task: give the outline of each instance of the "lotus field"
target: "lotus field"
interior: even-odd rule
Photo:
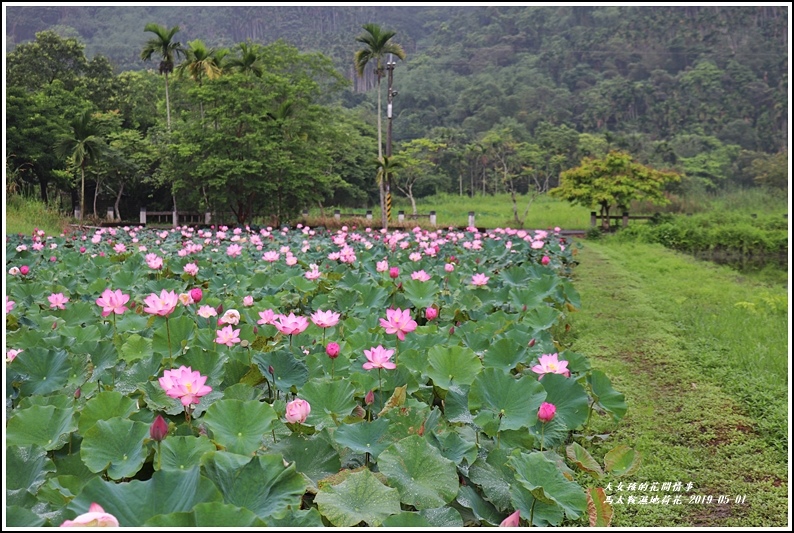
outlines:
[[[414,527],[607,525],[613,513],[601,486],[637,469],[639,456],[621,444],[601,458],[587,452],[594,417],[622,418],[627,406],[606,375],[590,365],[587,355],[565,350],[557,337],[581,301],[569,278],[577,249],[556,230],[416,230],[410,231],[237,228],[219,227],[198,229],[103,228],[65,236],[8,236],[6,246],[6,526],[114,525],[155,527],[356,526]]]

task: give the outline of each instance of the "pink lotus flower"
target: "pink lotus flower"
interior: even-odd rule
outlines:
[[[531,244],[531,248],[534,249],[542,249],[545,244],[543,240],[534,240]]]
[[[500,523],[499,527],[519,527],[520,510],[516,510],[516,511],[507,517]]]
[[[196,276],[198,272],[199,268],[198,267],[195,263],[188,263],[183,267],[183,271],[189,275],[192,276]]]
[[[549,264],[550,263],[550,259],[548,256],[544,255],[541,260],[541,264],[544,265],[544,266]]]
[[[288,423],[303,423],[311,412],[311,406],[307,401],[300,399],[296,399],[287,403],[285,417]]]
[[[11,363],[20,353],[24,351],[24,350],[9,349],[6,353],[6,361],[7,363]]]
[[[471,283],[476,286],[485,286],[490,278],[481,273],[477,273],[472,276]]]
[[[278,261],[279,257],[279,253],[274,251],[268,251],[263,254],[262,259],[268,262],[273,262]]]
[[[155,254],[151,253],[145,256],[145,258],[147,265],[150,268],[154,270],[158,270],[162,268],[163,264],[163,259]]]
[[[558,353],[553,354],[542,354],[539,358],[539,364],[531,367],[531,371],[539,375],[538,379],[540,379],[547,373],[563,374],[567,377],[571,376],[567,366],[569,362],[564,360],[558,361]]]
[[[6,314],[10,313],[14,308],[15,306],[15,301],[9,299],[8,295],[6,295],[5,298]]]
[[[278,315],[273,324],[281,333],[289,335],[299,334],[305,330],[308,326],[308,318],[301,316],[295,316],[294,313],[290,313],[289,316],[282,315]]]
[[[311,319],[314,324],[321,328],[326,328],[335,326],[338,322],[341,314],[331,311],[323,311],[319,310],[311,315]]]
[[[227,247],[226,254],[231,257],[236,257],[241,255],[242,251],[242,247],[236,244],[231,244],[231,245]]]
[[[185,306],[187,306],[193,303],[194,303],[190,294],[188,293],[180,293],[178,296],[179,301]]]
[[[65,310],[65,304],[70,300],[61,293],[52,293],[48,298],[51,308]]]
[[[15,276],[19,274],[21,272],[19,268],[15,266],[12,266],[8,271],[9,275]]]
[[[159,297],[154,293],[151,294],[143,300],[147,307],[143,307],[145,312],[162,316],[166,316],[172,313],[179,302],[177,294],[173,291],[168,291],[163,289]]]
[[[326,347],[326,353],[329,358],[333,359],[337,358],[340,351],[340,345],[334,342],[330,342]]]
[[[306,272],[305,271],[304,277],[305,275],[306,279],[313,280],[318,279],[321,275],[321,274],[317,265],[315,264],[311,264],[310,266],[310,270]]]
[[[218,321],[219,324],[238,325],[241,317],[239,311],[232,309],[228,309],[224,314]]]
[[[544,423],[550,422],[554,418],[556,411],[556,407],[554,404],[543,402],[540,407],[537,415],[539,420]]]
[[[277,317],[276,313],[271,309],[266,309],[266,310],[259,312],[260,320],[257,321],[257,324],[265,325],[274,324]]]
[[[388,260],[384,260],[376,263],[376,271],[379,272],[385,272],[389,270]]]
[[[113,515],[106,513],[100,505],[94,502],[89,507],[89,511],[76,517],[74,520],[65,520],[59,527],[120,527],[118,520]]]
[[[237,329],[233,329],[231,325],[228,325],[221,329],[216,332],[217,336],[215,342],[219,344],[223,344],[229,347],[233,347],[235,344],[240,342],[239,335],[241,330]]]
[[[405,334],[415,331],[417,324],[411,317],[409,309],[402,310],[398,308],[396,309],[387,309],[386,314],[386,319],[380,318],[380,324],[385,330],[387,334],[396,334],[399,340],[405,340]]]
[[[24,265],[20,267],[19,270],[22,275],[26,275],[28,274],[30,270],[28,266],[26,265]]]
[[[418,280],[422,282],[430,281],[431,277],[423,270],[418,270],[420,271],[413,272],[411,275],[411,279],[414,280]]]
[[[200,307],[197,313],[200,316],[207,319],[213,316],[217,316],[217,312],[214,307],[206,305]]]
[[[243,299],[243,305],[247,307],[253,306],[254,302],[253,297],[249,295],[245,295]]]
[[[186,407],[191,404],[198,404],[200,397],[205,395],[212,391],[211,387],[205,385],[207,377],[201,375],[199,371],[194,371],[189,367],[182,366],[178,369],[174,370],[165,370],[163,377],[159,378],[159,383],[169,397],[180,399],[181,403]]]
[[[122,243],[118,243],[114,246],[114,250],[115,252],[120,254],[126,252],[126,246]]]
[[[122,314],[128,309],[125,304],[129,301],[130,296],[122,293],[122,291],[118,289],[114,291],[106,289],[96,301],[96,304],[102,307],[102,316],[105,317],[113,313],[117,314]]]
[[[391,267],[389,270],[389,275],[392,279],[396,279],[399,275],[399,268],[397,267]]]
[[[369,370],[377,368],[392,369],[396,369],[396,364],[390,361],[391,358],[395,351],[383,348],[382,344],[374,347],[369,350],[363,350],[368,361],[361,366],[366,370]]]
[[[431,321],[437,318],[438,314],[438,310],[436,308],[432,307],[428,307],[425,311],[425,318],[429,321]]]
[[[194,303],[199,303],[203,297],[203,293],[201,288],[196,287],[190,290],[189,293]]]
[[[444,267],[445,271],[448,273],[450,273],[454,271],[455,268],[453,263],[446,263]]]

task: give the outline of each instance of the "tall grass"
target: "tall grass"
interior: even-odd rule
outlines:
[[[56,210],[48,207],[41,201],[35,198],[30,198],[15,194],[10,196],[6,199],[5,210],[5,234],[12,234],[20,233],[29,235],[37,228],[44,231],[49,235],[58,235],[62,233],[68,228],[69,220]]]

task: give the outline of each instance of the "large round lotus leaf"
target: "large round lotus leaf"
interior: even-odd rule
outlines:
[[[472,486],[466,485],[460,487],[456,502],[465,509],[469,509],[473,515],[478,521],[483,522],[482,526],[497,526],[506,517],[500,512],[489,502],[481,497],[480,495]]]
[[[78,424],[78,432],[83,435],[99,420],[108,420],[115,417],[128,418],[128,416],[137,410],[135,401],[128,397],[114,391],[104,391],[97,394],[87,401],[81,412]]]
[[[69,353],[65,350],[50,350],[38,347],[24,349],[24,357],[17,357],[12,363],[14,371],[25,379],[19,387],[21,396],[44,395],[61,390],[67,383],[70,371]]]
[[[485,498],[493,504],[501,512],[509,511],[510,505],[510,486],[515,483],[515,474],[507,465],[508,454],[506,448],[495,448],[488,454],[487,458],[479,457],[469,468],[468,474],[471,481],[480,487]]]
[[[84,434],[80,452],[82,460],[91,471],[96,473],[106,470],[108,477],[115,480],[134,476],[141,468],[145,460],[147,452],[143,446],[143,439],[149,435],[149,425],[141,422],[135,422],[117,417],[109,420],[99,420]]]
[[[257,352],[253,357],[253,362],[258,365],[262,374],[271,382],[271,387],[274,381],[276,388],[282,391],[288,391],[294,386],[300,388],[307,382],[309,373],[308,368],[304,362],[295,358],[295,356],[287,349],[267,352]],[[273,371],[272,375],[268,370],[272,367]]]
[[[424,517],[417,512],[411,512],[405,511],[398,514],[392,515],[386,518],[383,523],[383,527],[387,527],[391,528],[398,527],[432,527],[432,524]]]
[[[504,371],[508,371],[513,369],[521,362],[525,361],[527,349],[526,340],[523,346],[513,339],[507,337],[503,337],[491,344],[485,352],[483,359],[483,366],[493,368],[498,368]]]
[[[278,417],[270,405],[255,400],[247,401],[228,399],[223,399],[215,402],[208,408],[202,420],[212,433],[213,440],[230,452],[245,455],[251,455],[261,446],[263,435],[274,428]]]
[[[313,507],[307,510],[290,509],[281,517],[269,517],[267,521],[269,527],[278,528],[298,528],[302,530],[325,527],[320,514],[316,508]]]
[[[555,405],[556,409],[554,418],[562,421],[567,429],[574,430],[586,421],[589,408],[589,398],[583,387],[576,381],[559,374],[546,374],[538,381],[547,392],[545,402]]]
[[[23,527],[30,528],[43,526],[45,523],[45,519],[39,515],[32,512],[29,509],[15,505],[11,505],[7,504],[5,511],[5,526],[10,528]]]
[[[334,446],[327,430],[323,430],[309,437],[295,433],[286,438],[281,440],[268,450],[272,453],[281,453],[286,461],[295,463],[296,470],[305,475],[315,483],[329,475],[337,473],[341,468],[340,456]]]
[[[333,525],[337,527],[351,527],[363,522],[370,527],[377,527],[389,516],[401,512],[399,493],[397,489],[387,487],[377,479],[368,468],[348,475],[344,482],[334,485],[324,485],[318,492],[314,500],[321,514]]]
[[[444,528],[459,528],[463,527],[463,521],[459,512],[455,509],[448,506],[437,508],[420,510],[419,514],[423,517],[430,523],[431,527]]]
[[[627,406],[624,395],[614,390],[608,377],[601,371],[597,370],[593,370],[588,379],[592,389],[593,394],[598,404],[611,414],[616,421],[620,420],[625,414],[627,410]]]
[[[403,439],[386,448],[377,459],[380,472],[384,474],[391,485],[395,486],[400,493],[400,499],[402,503],[413,506],[417,509],[426,509],[440,507],[452,501],[458,493],[459,484],[456,466],[453,462],[443,457],[439,451],[420,436],[414,435]]]
[[[74,412],[71,408],[67,409],[59,409],[52,405],[44,406],[35,405],[28,408],[20,410],[8,420],[6,430],[6,446],[17,445],[21,446],[36,445],[40,446],[46,450],[56,450],[60,448],[67,442],[70,433],[77,429],[77,425],[74,419]]]
[[[475,353],[468,347],[436,345],[428,351],[428,359],[429,367],[426,371],[428,376],[432,379],[434,384],[446,391],[453,387],[459,388],[463,385],[467,386],[471,384],[482,368],[482,363]]]
[[[85,485],[81,493],[68,504],[68,509],[74,512],[73,517],[87,512],[91,503],[95,502],[101,505],[105,512],[112,514],[118,519],[121,527],[140,527],[150,518],[157,515],[191,511],[197,504],[205,502],[222,501],[222,495],[211,481],[199,475],[199,468],[181,471],[156,471],[148,481],[133,480],[125,483],[106,482],[99,478],[95,478]]]
[[[539,501],[550,504],[555,503],[561,506],[568,517],[575,520],[586,511],[587,506],[586,495],[581,486],[574,482],[566,479],[559,467],[540,452],[533,452],[528,454],[522,453],[509,459],[509,463],[516,472],[516,479]]]
[[[312,409],[307,419],[306,424],[318,427],[336,427],[336,420],[341,420],[352,412],[356,405],[354,394],[356,388],[348,381],[331,381],[323,379],[313,379],[306,383],[301,391],[303,399],[309,402]]]
[[[409,279],[402,282],[404,294],[408,299],[416,308],[421,309],[431,306],[436,301],[439,290],[438,284],[433,279],[425,282],[417,280]]]
[[[334,433],[334,440],[339,444],[348,448],[357,453],[370,453],[373,459],[377,459],[378,455],[390,444],[390,440],[384,441],[384,436],[389,426],[388,420],[384,418],[380,418],[370,422],[361,422],[353,424],[345,424],[340,426]]]
[[[543,527],[551,525],[556,526],[560,525],[564,517],[563,508],[559,505],[555,503],[545,503],[535,498],[529,490],[520,483],[513,483],[510,488],[511,505],[515,510],[519,510],[520,516],[528,522],[531,515],[532,517],[534,526]]]
[[[171,354],[175,356],[180,353],[182,349],[192,337],[196,327],[196,323],[194,319],[188,316],[171,317],[168,320],[167,326],[164,319],[154,331],[152,339],[152,350],[165,356]],[[169,341],[169,331],[170,333],[170,344]]]
[[[257,456],[241,466],[240,461],[241,456],[222,452],[214,452],[205,457],[203,466],[205,474],[220,490],[226,503],[249,509],[266,521],[268,517],[283,515],[289,507],[299,508],[302,496],[307,488],[304,479],[296,470],[294,464],[285,467],[282,455],[265,455]]]
[[[472,413],[476,412],[475,421],[488,435],[495,435],[498,430],[520,429],[529,427],[537,421],[537,411],[546,396],[546,392],[540,384],[534,379],[527,377],[516,379],[511,375],[495,368],[486,368],[475,379],[469,391],[468,399],[469,409]]]
[[[154,459],[156,464],[159,462],[161,470],[184,470],[199,466],[201,457],[206,453],[217,450],[215,446],[206,436],[169,436],[160,443],[159,451],[162,457]],[[156,445],[154,449],[159,449]]]
[[[147,520],[143,525],[150,527],[170,527],[175,528],[198,527],[207,528],[218,527],[222,528],[237,527],[268,527],[265,522],[249,510],[220,502],[208,502],[196,505],[191,511],[158,515]]]
[[[33,445],[29,446],[6,446],[6,505],[14,505],[23,493],[36,494],[39,488],[46,480],[47,473],[55,471],[55,466],[52,460],[48,458],[45,450],[39,446]]]

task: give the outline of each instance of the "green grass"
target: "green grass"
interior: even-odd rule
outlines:
[[[760,287],[724,267],[699,262],[656,245],[615,243],[607,239],[597,243],[587,241],[579,253],[574,282],[582,297],[582,309],[571,316],[572,329],[563,341],[572,343],[571,349],[591,356],[593,365],[613,377],[613,387],[625,394],[630,411],[618,424],[605,417],[598,417],[590,433],[609,436],[603,443],[594,437],[594,456],[600,459],[616,444],[626,444],[640,451],[643,462],[640,470],[622,482],[693,482],[694,489],[684,495],[683,505],[616,505],[613,525],[628,527],[726,526],[731,527],[786,526],[788,512],[787,417],[787,321],[783,288]],[[746,504],[717,504],[718,496],[746,496]],[[713,504],[689,504],[688,495],[712,495]],[[755,314],[743,302],[756,304]]]
[[[17,195],[11,195],[6,199],[5,212],[6,234],[15,234],[19,233],[30,235],[35,228],[41,229],[49,235],[60,235],[69,223],[68,219],[61,216],[57,211],[47,208],[44,203],[37,199],[27,198]]]

